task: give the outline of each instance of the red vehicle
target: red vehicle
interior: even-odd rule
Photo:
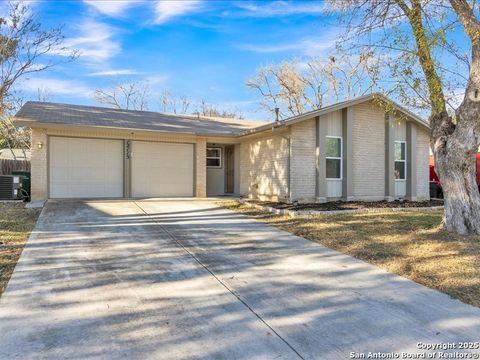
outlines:
[[[439,179],[435,171],[434,164],[434,159],[433,155],[430,155],[429,160],[429,170],[430,192],[430,198],[443,198],[443,192],[441,184]],[[477,171],[476,180],[480,191],[480,153],[477,153],[476,158],[476,167]]]

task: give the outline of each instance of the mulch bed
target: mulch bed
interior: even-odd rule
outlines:
[[[309,203],[299,204],[293,203],[291,204],[279,202],[274,202],[256,201],[250,200],[249,202],[278,209],[285,209],[298,211],[305,210],[326,211],[349,210],[353,210],[373,208],[426,208],[430,207],[443,206],[444,204],[443,200],[413,201],[406,200],[386,201],[365,202],[361,201],[334,201],[323,203]]]

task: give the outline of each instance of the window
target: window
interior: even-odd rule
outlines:
[[[222,153],[221,148],[207,148],[207,152],[206,159],[207,167],[214,168],[221,168],[222,166],[221,157]]]
[[[406,178],[406,143],[403,141],[396,141],[394,146],[395,146],[394,150],[395,160],[395,170],[394,168],[395,175],[395,179],[398,180],[405,180]]]
[[[326,179],[342,179],[342,137],[332,137],[326,136]]]

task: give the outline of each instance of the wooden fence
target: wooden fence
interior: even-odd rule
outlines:
[[[30,171],[30,161],[19,160],[1,159],[0,160],[0,175],[10,175],[12,171]]]

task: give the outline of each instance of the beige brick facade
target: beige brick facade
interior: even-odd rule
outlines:
[[[300,201],[315,201],[316,196],[315,192],[316,172],[316,124],[315,119],[310,119],[291,126],[291,161],[290,174],[291,198]]]
[[[48,198],[48,189],[47,182],[48,177],[47,173],[48,165],[48,139],[45,129],[32,129],[31,163],[31,197],[32,201],[40,201]],[[41,148],[38,147],[41,143]]]
[[[197,138],[195,148],[195,189],[196,197],[202,198],[206,197],[206,191],[207,187],[206,180],[207,182],[206,165],[206,145],[207,143],[205,138]]]
[[[240,193],[249,197],[275,201],[279,199],[284,199],[288,198],[288,168],[289,148],[288,131],[283,130],[275,133],[269,133],[261,137],[246,139],[240,143]]]
[[[267,200],[316,201],[319,190],[317,166],[322,149],[317,149],[319,138],[316,119],[310,118],[287,126],[273,127],[252,135],[237,137],[202,137],[194,135],[179,135],[142,131],[134,132],[125,130],[103,129],[67,128],[32,129],[32,200],[48,199],[48,136],[79,137],[191,143],[195,145],[195,197],[206,197],[207,182],[206,153],[207,142],[237,144],[235,154],[235,190],[245,196]],[[351,200],[381,200],[385,198],[385,171],[386,158],[385,117],[384,110],[369,101],[353,105],[351,126],[349,125],[352,150],[347,161],[351,166],[347,179],[352,181]],[[416,195],[419,200],[429,198],[428,169],[428,159],[429,131],[418,124],[416,130]],[[42,148],[37,147],[39,143],[43,144]]]
[[[353,183],[353,195],[354,199],[365,200],[381,200],[385,198],[385,115],[383,109],[375,105],[371,102],[365,102],[354,107],[354,112],[352,141],[353,157],[352,161]]]

